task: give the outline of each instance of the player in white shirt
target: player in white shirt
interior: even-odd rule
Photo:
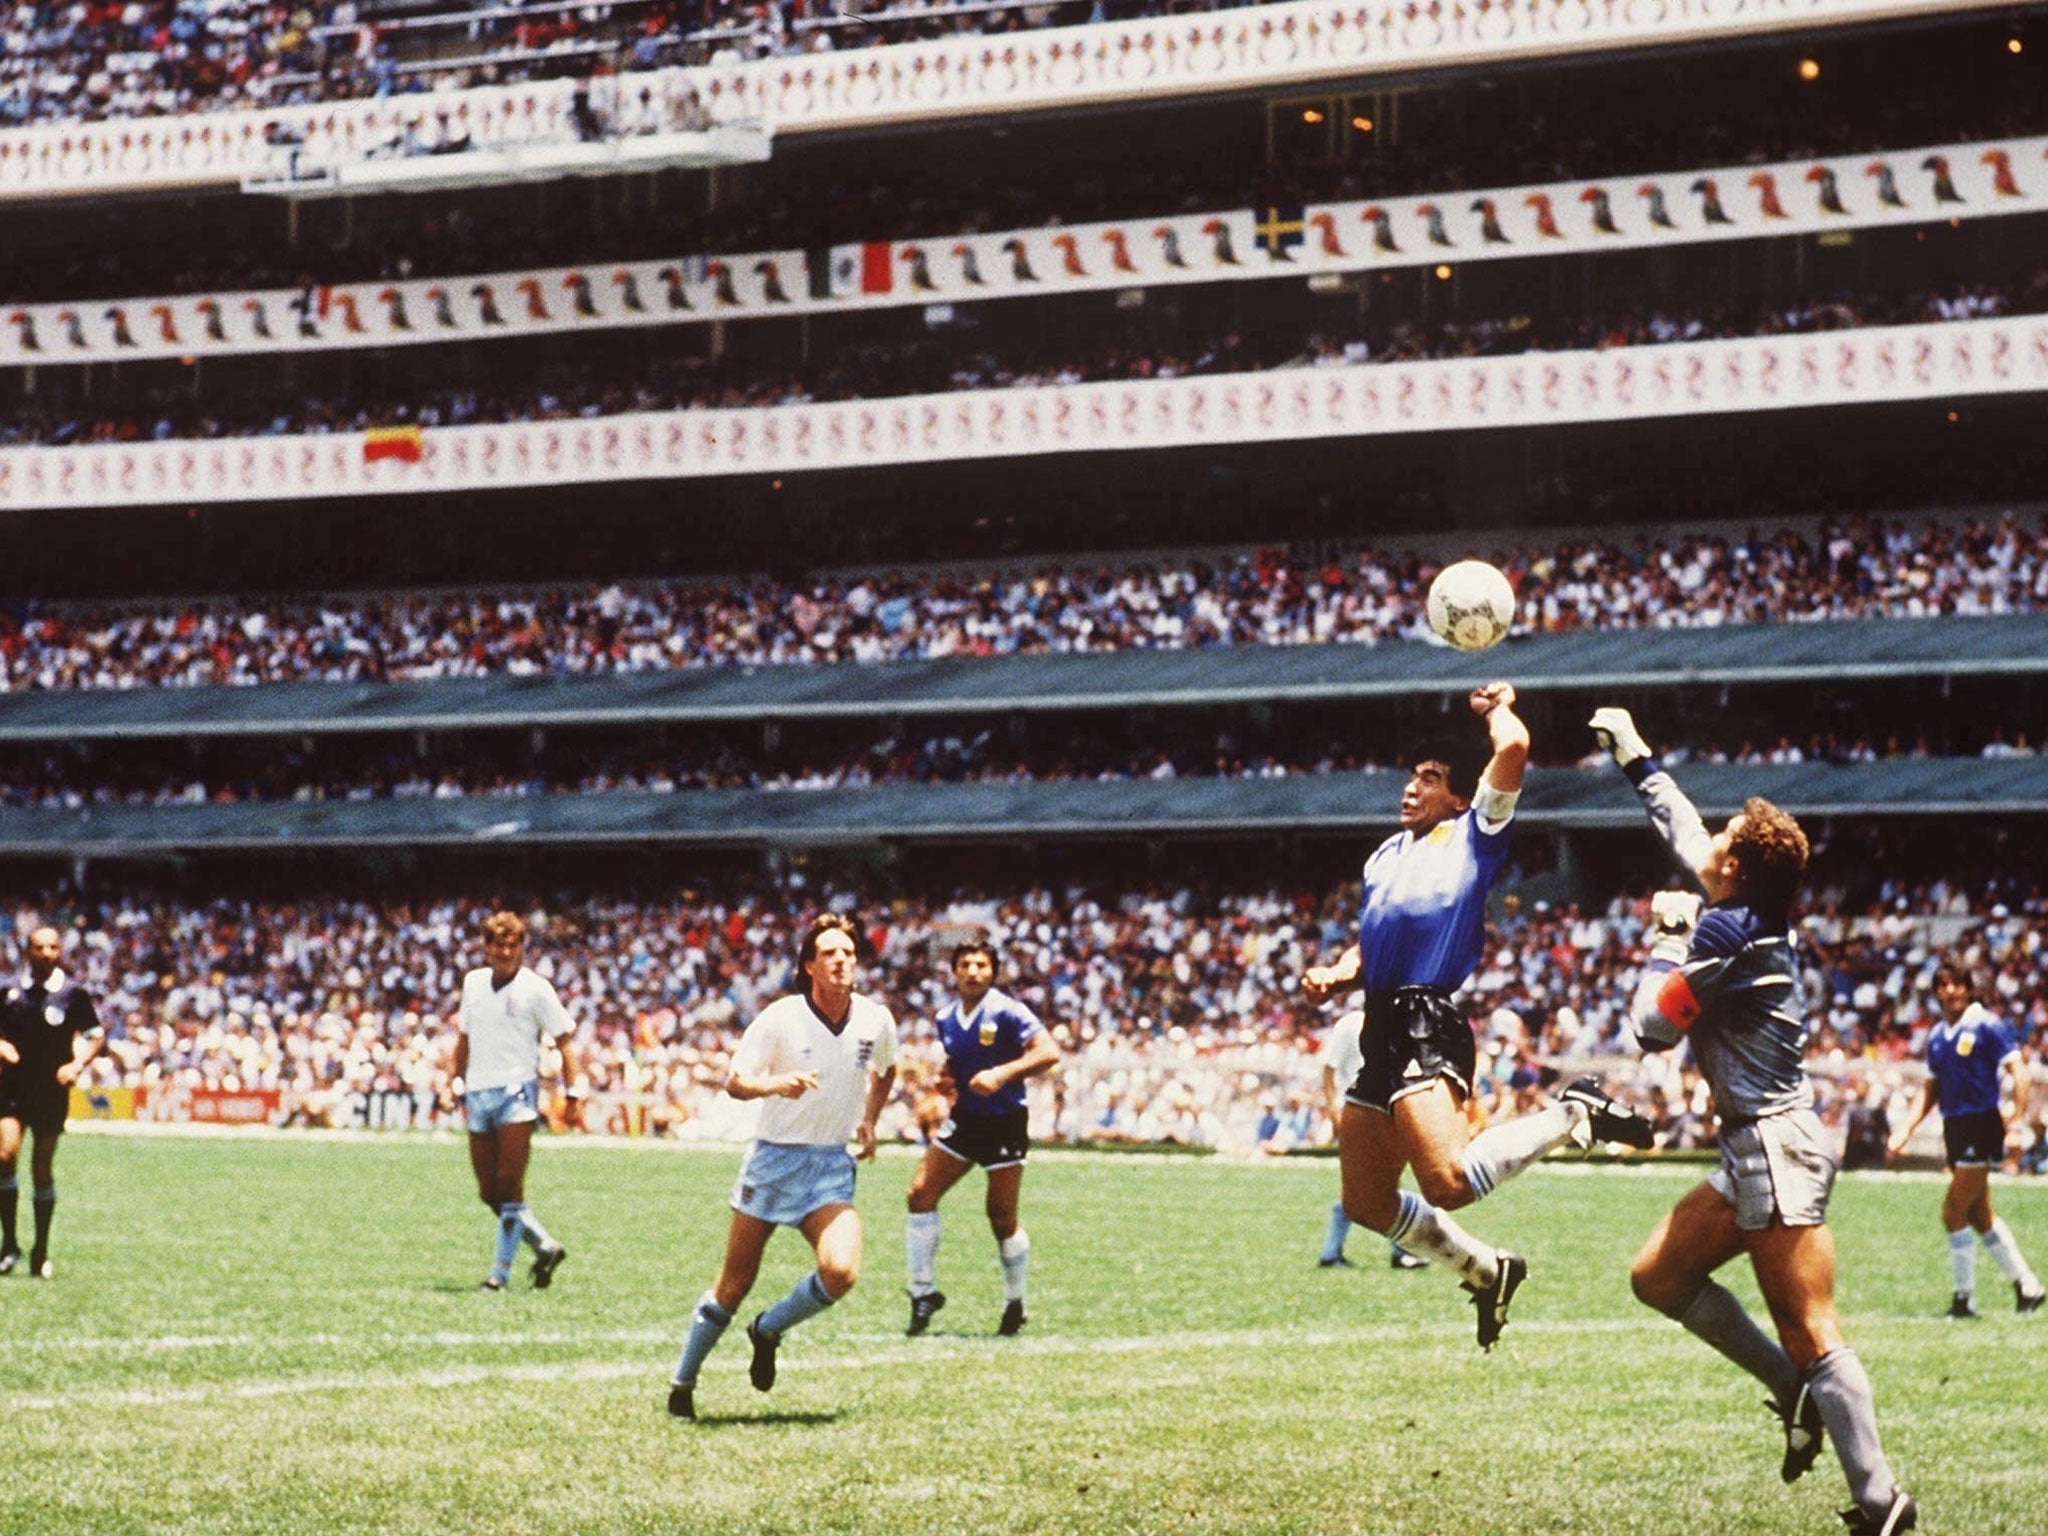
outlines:
[[[534,1124],[539,1118],[538,1083],[542,1040],[557,1043],[565,1091],[574,1109],[584,1095],[583,1074],[573,1036],[574,1023],[549,981],[523,965],[527,928],[519,915],[500,911],[481,924],[487,966],[466,973],[457,1017],[459,1028],[450,1093],[463,1097],[471,1158],[481,1200],[492,1211],[497,1225],[493,1264],[482,1290],[503,1292],[522,1240],[535,1251],[532,1278],[535,1289],[546,1289],[567,1253],[528,1210],[523,1187]]]
[[[1327,1031],[1320,1050],[1324,1103],[1333,1128],[1342,1118],[1345,1093],[1364,1065],[1361,1039],[1365,1016],[1361,1009],[1353,1009],[1343,1013]],[[1318,1259],[1320,1268],[1351,1267],[1344,1250],[1353,1223],[1346,1215],[1340,1198],[1330,1209],[1324,1244]],[[1389,1241],[1389,1261],[1392,1268],[1403,1270],[1427,1268],[1427,1262]]]
[[[816,1253],[817,1269],[748,1325],[751,1384],[765,1393],[776,1378],[776,1351],[785,1332],[844,1298],[859,1276],[863,1232],[853,1201],[856,1166],[845,1144],[856,1139],[861,1160],[874,1158],[876,1120],[894,1085],[897,1035],[890,1010],[853,990],[858,964],[858,933],[851,919],[828,912],[808,923],[797,957],[806,989],[771,1003],[747,1026],[731,1062],[725,1091],[737,1100],[763,1100],[757,1135],[735,1184],[726,1254],[715,1286],[700,1299],[672,1382],[667,1410],[676,1418],[695,1419],[694,1390],[700,1369],[756,1281],[766,1243],[778,1225],[800,1229]]]

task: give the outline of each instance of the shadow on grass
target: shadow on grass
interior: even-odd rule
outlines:
[[[838,1410],[768,1410],[756,1413],[731,1413],[703,1414],[693,1421],[693,1427],[698,1430],[755,1426],[818,1426],[837,1423],[841,1416]]]

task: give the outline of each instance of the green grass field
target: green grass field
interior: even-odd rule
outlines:
[[[55,1282],[0,1281],[0,1533],[266,1532],[1071,1533],[1825,1533],[1846,1498],[1831,1457],[1792,1490],[1777,1482],[1778,1436],[1753,1383],[1627,1296],[1626,1259],[1696,1170],[1538,1169],[1469,1215],[1475,1231],[1528,1253],[1533,1271],[1501,1347],[1482,1357],[1460,1292],[1439,1272],[1390,1273],[1369,1234],[1354,1234],[1355,1271],[1319,1271],[1312,1262],[1336,1174],[1328,1161],[1253,1169],[1194,1159],[1048,1156],[1031,1169],[1024,1208],[1034,1242],[1031,1328],[1017,1341],[993,1338],[1001,1288],[974,1181],[949,1198],[940,1278],[952,1301],[928,1339],[905,1340],[901,1205],[912,1162],[892,1155],[861,1175],[869,1269],[850,1299],[790,1337],[774,1394],[753,1393],[737,1328],[705,1370],[697,1425],[669,1421],[662,1402],[688,1310],[715,1270],[736,1154],[542,1143],[528,1196],[573,1253],[552,1291],[479,1295],[490,1233],[456,1141],[177,1139],[75,1134],[63,1148]],[[1996,1270],[1982,1263],[1982,1324],[1938,1322],[1949,1284],[1933,1181],[1850,1177],[1835,1205],[1847,1326],[1874,1376],[1888,1448],[1935,1534],[2040,1536],[2048,1520],[2048,1316],[2016,1318]],[[2048,1186],[1999,1186],[1998,1204],[2037,1261],[2048,1260]],[[806,1269],[800,1238],[777,1239],[749,1313]]]

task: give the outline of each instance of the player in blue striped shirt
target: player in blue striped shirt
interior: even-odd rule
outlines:
[[[1531,741],[1510,684],[1497,682],[1471,692],[1468,705],[1484,723],[1489,750],[1482,772],[1469,734],[1416,762],[1400,801],[1400,831],[1375,850],[1364,867],[1359,939],[1334,965],[1313,967],[1303,977],[1303,994],[1317,1002],[1359,984],[1365,989],[1364,1064],[1351,1086],[1338,1130],[1343,1214],[1456,1274],[1478,1308],[1478,1342],[1489,1350],[1506,1324],[1508,1303],[1528,1272],[1523,1257],[1479,1242],[1446,1214],[1484,1196],[1568,1139],[1587,1147],[1595,1136],[1646,1148],[1652,1141],[1650,1124],[1609,1099],[1590,1079],[1573,1083],[1551,1105],[1471,1137],[1464,1106],[1473,1091],[1476,1052],[1473,1030],[1451,995],[1469,978],[1484,949],[1487,893],[1504,865]],[[1402,1172],[1412,1167],[1421,1194],[1400,1189]]]
[[[1975,1319],[1975,1242],[1980,1240],[2013,1286],[2019,1313],[2038,1311],[2048,1299],[2003,1219],[1992,1212],[1989,1171],[2003,1161],[2006,1118],[2001,1109],[2001,1077],[2010,1078],[2005,1096],[2016,1105],[2021,1103],[2021,1053],[2011,1027],[1974,1000],[1968,966],[1953,958],[1936,968],[1935,998],[1945,1018],[1929,1030],[1925,1046],[1929,1077],[1916,1114],[1890,1139],[1889,1156],[1899,1156],[1922,1121],[1938,1106],[1942,1116],[1946,1154],[1951,1176],[1942,1211],[1954,1281],[1950,1317]]]
[[[1003,1273],[1005,1307],[997,1332],[1012,1337],[1024,1327],[1029,1238],[1019,1223],[1018,1205],[1030,1137],[1024,1082],[1057,1066],[1063,1055],[1031,1008],[995,987],[996,951],[985,939],[958,945],[952,963],[959,998],[941,1010],[935,1022],[954,1096],[953,1111],[929,1147],[909,1189],[906,1236],[911,1312],[908,1335],[922,1335],[946,1300],[936,1285],[936,1258],[940,1232],[939,1200],[975,1165],[987,1172],[986,1211]]]

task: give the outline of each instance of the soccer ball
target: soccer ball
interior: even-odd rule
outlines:
[[[1434,631],[1449,644],[1461,650],[1476,651],[1488,649],[1506,636],[1514,621],[1516,606],[1514,591],[1505,575],[1490,563],[1466,559],[1445,567],[1432,582],[1427,598],[1427,616]]]

